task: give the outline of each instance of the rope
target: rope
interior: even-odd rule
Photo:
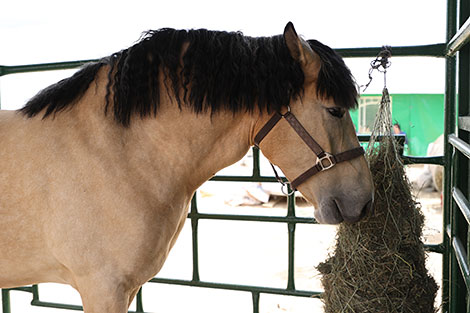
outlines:
[[[387,70],[391,65],[391,61],[388,60],[390,59],[392,55],[390,46],[383,46],[382,49],[374,60],[370,63],[371,67],[368,74],[369,78],[369,82],[364,86],[363,92],[368,88],[372,81],[373,80],[372,73],[376,70],[382,73],[384,73],[384,88],[386,88],[386,76]]]

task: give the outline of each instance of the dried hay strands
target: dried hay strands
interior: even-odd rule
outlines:
[[[356,224],[341,224],[338,229],[335,250],[326,261],[318,265],[318,269],[322,275],[322,283],[325,290],[323,297],[326,313],[337,313],[341,312],[356,313],[372,312],[377,313],[400,312],[415,313],[424,312],[428,313],[435,312],[434,299],[438,288],[434,280],[427,272],[425,265],[425,257],[424,246],[421,240],[424,219],[419,204],[415,202],[410,190],[410,185],[404,171],[404,166],[397,152],[398,144],[391,133],[392,127],[390,109],[390,100],[387,88],[385,87],[369,145],[367,155],[375,186],[374,210],[368,217]]]

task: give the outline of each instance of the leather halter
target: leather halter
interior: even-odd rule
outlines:
[[[292,190],[296,190],[298,186],[317,173],[328,170],[337,164],[346,161],[362,156],[365,153],[363,148],[360,146],[344,152],[334,155],[324,151],[321,147],[309,134],[294,115],[290,112],[290,108],[288,106],[288,113],[283,114],[276,112],[271,118],[261,129],[254,138],[254,143],[258,148],[260,143],[263,139],[282,118],[284,118],[314,153],[317,157],[317,161],[315,165],[300,175],[290,183]],[[284,183],[275,170],[273,165],[271,164],[274,170],[277,179],[284,185]]]

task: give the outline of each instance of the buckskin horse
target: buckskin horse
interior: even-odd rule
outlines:
[[[288,22],[282,35],[256,38],[245,36],[238,32],[162,29],[148,32],[133,46],[85,66],[70,77],[42,90],[19,111],[1,111],[0,116],[0,286],[4,288],[44,282],[66,283],[78,290],[86,313],[126,312],[139,287],[159,272],[185,221],[190,200],[196,189],[218,171],[242,158],[253,145],[257,145],[270,161],[281,168],[293,187],[314,205],[317,221],[324,223],[353,223],[361,219],[372,206],[373,186],[367,163],[358,142],[348,110],[357,106],[357,89],[349,69],[333,50],[315,40],[305,41],[298,36],[292,24]]]

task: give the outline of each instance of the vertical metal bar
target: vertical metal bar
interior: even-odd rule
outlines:
[[[445,102],[444,141],[445,139],[444,152],[445,163],[444,172],[443,217],[443,224],[444,234],[446,234],[446,230],[451,221],[451,209],[452,199],[451,195],[452,181],[452,162],[453,148],[448,142],[448,136],[455,132],[455,125],[456,119],[455,114],[456,102],[456,61],[455,57],[446,58]],[[451,260],[455,260],[450,243],[452,239],[445,235],[443,237],[443,245],[444,251],[442,269],[443,276],[442,279],[442,312],[449,312],[450,306],[451,284],[450,285]],[[447,0],[447,27],[446,34],[447,42],[449,42],[456,32],[457,4],[457,0]],[[455,262],[451,268],[455,268]]]
[[[461,48],[459,52],[458,59],[458,116],[469,116],[469,106],[470,96],[469,92],[470,58],[470,47],[467,45]],[[457,153],[457,166],[456,170],[458,174],[455,180],[455,185],[458,186],[468,200],[470,194],[469,189],[470,185],[468,176],[469,170],[469,159],[463,153]],[[459,288],[454,294],[458,298],[455,308],[460,312],[467,312],[468,290],[465,282],[465,278],[459,267],[458,279],[457,282]],[[466,220],[463,216],[461,210],[455,209],[454,214],[455,229],[454,233],[460,240],[465,248],[467,244],[468,224]],[[470,5],[468,0],[460,0],[459,13],[459,27],[462,27],[464,23],[470,15]],[[458,137],[465,142],[469,143],[470,137],[468,132],[457,129]],[[468,258],[468,249],[466,252]],[[454,202],[454,207],[457,207]]]
[[[253,311],[253,313],[259,313],[259,304],[260,294],[261,293],[253,291],[255,292],[252,292]]]
[[[32,289],[31,287],[33,297],[32,302],[33,303],[39,301],[39,290],[38,285],[32,285]]]
[[[260,153],[259,148],[255,147],[252,148],[253,160],[253,171],[252,175],[254,178],[258,178],[261,176],[260,171]]]
[[[288,205],[287,209],[288,209],[287,213],[287,217],[296,217],[295,210],[296,203],[295,202],[295,193],[292,193],[292,189],[289,183],[288,186],[288,194],[290,194],[287,198],[288,203],[286,204]]]
[[[467,254],[467,264],[469,261],[470,255],[469,257],[468,253],[470,250],[470,228],[469,230],[467,226],[467,234],[466,238],[467,242],[466,250]],[[467,296],[466,299],[466,308],[465,312],[470,312],[470,300]],[[468,296],[468,282],[467,280],[466,288],[466,292]],[[466,279],[468,278],[463,278]]]
[[[294,279],[295,271],[294,255],[295,249],[295,232],[296,224],[292,222],[288,223],[289,245],[289,254],[288,259],[289,257],[288,270],[288,284],[287,289],[290,290],[295,290],[295,277]]]
[[[142,288],[143,287],[141,287],[138,292],[136,296],[136,312],[144,312],[143,305]]]
[[[193,275],[192,280],[195,281],[199,281],[200,279],[199,270],[198,247],[198,219],[199,221],[198,213],[196,196],[195,192],[191,201],[191,215],[192,237],[192,246],[193,268]]]
[[[288,281],[287,290],[295,290],[295,263],[294,259],[295,247],[295,236],[296,222],[288,222],[288,277]],[[291,194],[288,198],[288,212],[287,217],[295,217],[295,194]],[[292,192],[289,184],[288,187],[288,191],[289,195]]]
[[[451,268],[450,277],[450,312],[455,313],[459,313],[466,312],[465,309],[466,302],[465,299],[466,290],[465,285],[460,267],[458,263],[456,254],[454,249],[452,248],[451,258],[450,263],[450,270]],[[463,219],[459,210],[454,201],[451,206],[451,231],[452,241],[454,241],[454,238],[462,238],[463,227],[462,222]],[[455,164],[455,168],[458,172],[459,167]],[[455,178],[458,180],[458,177]]]
[[[10,304],[10,290],[8,289],[2,289],[2,312],[5,313],[11,313]]]
[[[448,297],[449,305],[449,312],[454,313],[462,313],[460,310],[461,294],[460,290],[462,286],[463,282],[462,283],[456,252],[452,244],[459,231],[458,220],[459,210],[454,201],[450,198],[449,211],[450,234],[449,236],[450,242],[448,259],[449,265],[449,293]],[[450,188],[457,185],[457,179],[458,167],[457,156],[454,149],[454,154],[452,157],[450,165],[451,169],[451,184]]]

